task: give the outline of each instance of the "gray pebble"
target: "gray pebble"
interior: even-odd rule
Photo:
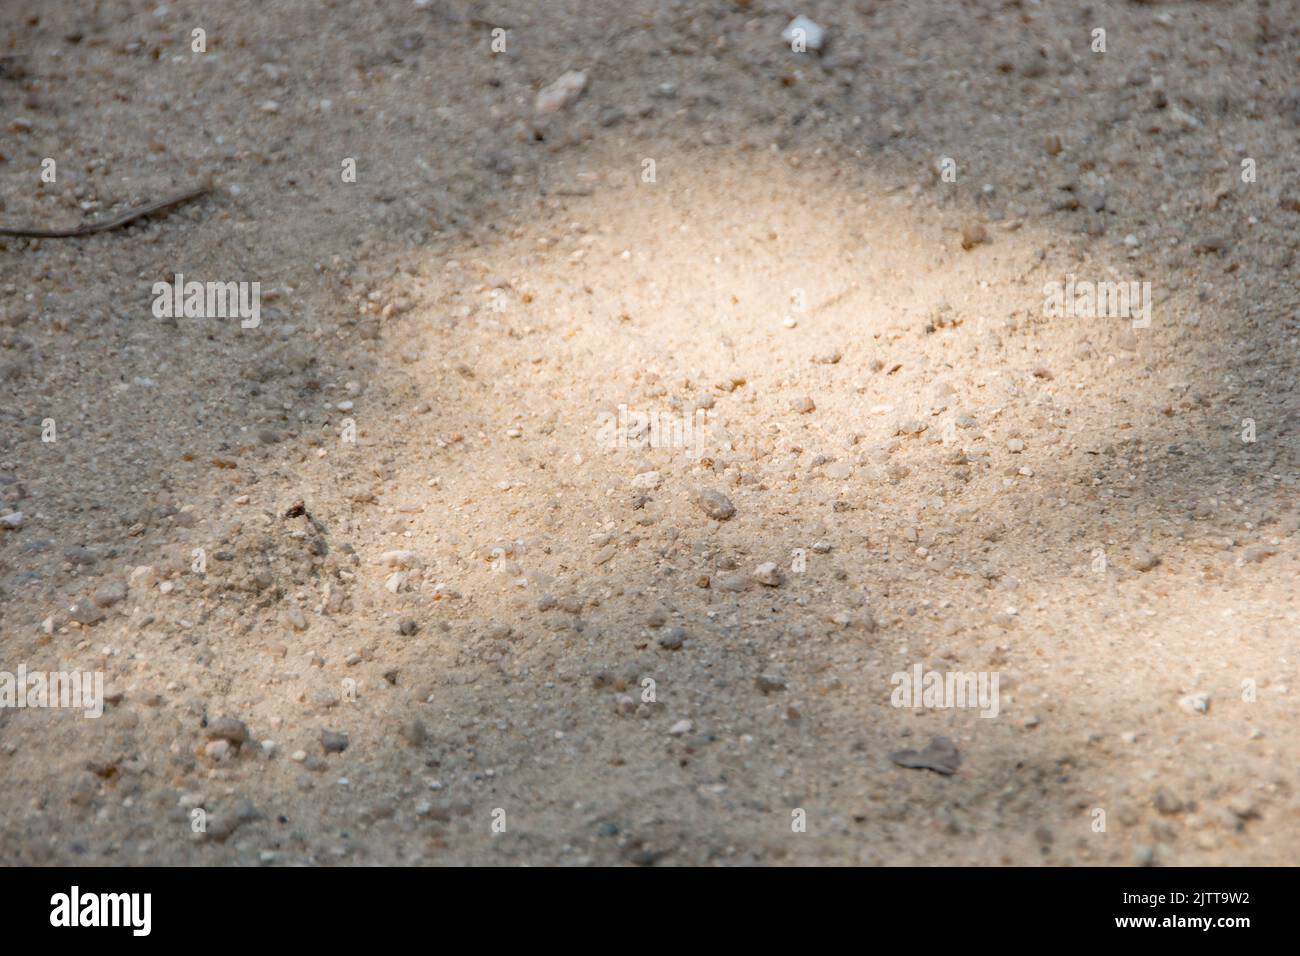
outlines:
[[[683,646],[685,635],[684,629],[679,626],[675,625],[666,629],[660,637],[658,641],[659,646],[667,650],[678,650]]]
[[[1132,555],[1133,565],[1138,571],[1145,572],[1151,570],[1160,563],[1160,558],[1152,551],[1144,545],[1138,545],[1133,548]]]
[[[71,607],[69,614],[72,620],[83,625],[91,625],[101,622],[106,618],[104,612],[92,602],[87,600],[80,600]]]
[[[763,694],[768,694],[785,690],[787,685],[785,681],[778,676],[767,674],[756,676],[755,685]]]
[[[105,584],[95,591],[92,599],[95,605],[102,608],[108,608],[125,599],[127,595],[127,587],[123,582],[113,581]]]
[[[717,491],[708,489],[701,489],[694,495],[694,502],[698,508],[711,518],[721,521],[727,520],[734,516],[736,508],[727,496]]]
[[[230,716],[222,716],[209,723],[205,730],[206,736],[211,740],[225,740],[236,746],[241,745],[249,739],[248,729],[244,722]]]

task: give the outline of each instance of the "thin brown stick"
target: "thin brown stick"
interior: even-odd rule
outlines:
[[[181,204],[208,193],[212,188],[211,181],[186,191],[126,212],[107,220],[89,223],[70,229],[44,229],[20,227],[0,227],[0,236],[10,236],[36,238],[68,238],[88,235],[115,229],[141,218]]]

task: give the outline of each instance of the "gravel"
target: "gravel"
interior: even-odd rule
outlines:
[[[297,6],[230,0],[218,48],[190,55],[183,9],[110,3],[69,30],[64,17],[10,17],[6,46],[30,52],[21,81],[0,72],[0,96],[22,107],[0,161],[0,222],[67,223],[114,215],[213,175],[214,194],[126,228],[73,241],[0,238],[0,619],[6,668],[100,671],[117,702],[96,721],[62,709],[3,722],[0,844],[14,865],[491,865],[1129,864],[1152,844],[1147,863],[1284,865],[1296,859],[1300,824],[1271,780],[1299,760],[1287,639],[1296,618],[1295,196],[1292,46],[1225,6],[1198,4],[1161,25],[1151,4],[1114,5],[1112,36],[1162,36],[1159,59],[1115,69],[1056,6],[881,4],[799,9],[730,2],[672,17],[649,2],[590,12],[503,0],[481,15],[510,26],[505,53],[453,2],[321,9],[307,34]],[[151,285],[180,271],[198,281],[260,281],[262,324],[151,313]],[[923,670],[1001,675],[1001,710],[892,706],[890,676]],[[1067,279],[1152,283],[1153,319],[1046,315],[1044,286]],[[225,839],[195,839],[173,808],[180,794],[204,793]],[[801,12],[827,30],[820,47],[796,54],[779,34]],[[276,747],[209,734],[229,714]],[[887,758],[892,747],[951,772],[907,773]],[[1079,810],[1101,803],[1116,822],[1103,837]],[[493,837],[481,813],[507,810],[513,835]],[[925,744],[942,733],[960,750],[960,769]],[[44,156],[63,156],[56,183],[33,183]],[[1236,143],[1259,161],[1259,182],[1242,181]],[[789,839],[789,810],[809,806],[809,833]],[[357,161],[356,183],[338,178],[344,152]],[[931,174],[943,156],[955,160],[955,182]]]

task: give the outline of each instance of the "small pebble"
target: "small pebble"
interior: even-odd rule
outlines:
[[[781,35],[782,40],[788,45],[793,45],[797,39],[802,39],[804,48],[808,51],[819,51],[823,48],[826,37],[826,30],[817,23],[804,15],[798,15],[786,26]]]
[[[552,83],[542,89],[537,93],[534,106],[537,113],[544,115],[554,114],[574,103],[583,93],[587,84],[587,73],[579,71],[570,71],[565,73]]]
[[[685,634],[684,628],[675,625],[666,629],[664,633],[658,638],[658,645],[667,650],[679,650],[683,645]]]
[[[961,245],[963,249],[968,251],[987,241],[988,236],[986,228],[982,224],[972,222],[963,226],[961,234]]]
[[[735,507],[728,497],[720,492],[708,489],[700,489],[694,496],[693,500],[697,507],[709,517],[721,521],[727,520],[734,516],[736,512]]]
[[[1138,545],[1133,548],[1132,553],[1133,566],[1139,571],[1144,572],[1150,571],[1160,563],[1160,558],[1149,548],[1143,545]]]
[[[326,754],[333,753],[341,753],[347,749],[349,745],[349,741],[346,734],[327,730],[323,730],[321,734],[321,743],[323,750]]]
[[[756,687],[764,694],[768,694],[785,690],[787,685],[785,681],[779,677],[768,674],[764,674],[756,677],[755,682]]]

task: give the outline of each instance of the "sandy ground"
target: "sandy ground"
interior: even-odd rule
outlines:
[[[0,708],[0,862],[50,864],[1292,864],[1300,851],[1296,663],[1300,651],[1296,244],[1300,243],[1300,16],[1292,3],[832,3],[326,2],[2,2],[0,45],[0,226],[78,224],[213,178],[213,195],[125,229],[68,240],[0,239],[0,516],[21,512],[0,535],[0,671],[103,671],[110,704],[98,720],[69,709]],[[261,320],[154,316],[154,282],[261,282]],[[1044,288],[1066,279],[1151,283],[1152,319],[1046,315]],[[997,716],[978,708],[895,707],[893,675],[916,668],[998,677]],[[960,751],[954,774],[902,766],[890,756],[942,736]],[[779,35],[796,12],[828,29],[822,52],[794,53]],[[580,98],[542,114],[537,92],[571,69],[587,75]],[[610,433],[621,408],[655,418],[655,432]]]

